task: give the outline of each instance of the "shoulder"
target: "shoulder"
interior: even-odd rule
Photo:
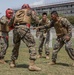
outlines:
[[[42,23],[42,19],[41,20],[40,18],[39,23]]]
[[[1,23],[5,24],[8,20],[6,16],[2,16],[0,20]]]
[[[58,18],[63,22],[69,21],[67,19],[67,18],[62,17]]]
[[[50,23],[50,21],[47,17],[47,22]]]
[[[64,26],[68,25],[71,25],[71,23],[69,22],[67,18],[61,18],[61,21],[62,25],[66,25]]]
[[[20,9],[16,11],[15,14],[16,15],[20,13],[22,13],[20,14],[24,13],[25,9]]]
[[[20,9],[16,11],[15,14],[24,10]]]
[[[7,19],[6,16],[2,16],[1,19],[2,20]]]
[[[37,15],[36,11],[32,10],[30,11],[35,15]]]

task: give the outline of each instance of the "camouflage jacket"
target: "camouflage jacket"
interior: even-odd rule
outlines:
[[[41,19],[39,22],[38,26],[42,26],[50,24],[50,21],[47,17],[47,20],[45,22]],[[38,31],[46,33],[46,32],[50,30],[48,29],[41,29]]]
[[[34,21],[37,23],[39,23],[39,19],[35,12],[31,10],[29,10],[27,14],[30,18],[31,16],[31,22]],[[12,16],[12,18],[9,23],[10,26],[13,25],[15,26],[15,22],[14,24],[16,13],[13,18]],[[21,8],[20,10],[22,10]],[[23,10],[25,10],[24,8]],[[30,24],[31,24],[31,23],[30,22]],[[20,24],[19,23],[19,25],[20,25]]]
[[[2,16],[0,20],[0,37],[2,33],[8,33],[9,31],[8,21],[9,21],[7,17],[6,16]]]
[[[52,27],[54,27],[56,32],[56,34],[58,34],[58,33],[62,35],[60,31],[60,29],[63,33],[64,35],[64,32],[66,36],[67,34],[70,38],[72,35],[72,26],[70,22],[65,18],[59,17],[57,22],[56,20],[56,22],[52,20],[49,25],[46,25],[40,28],[48,28],[48,29]],[[56,24],[59,23],[58,25]],[[58,26],[59,26],[59,27],[58,28]],[[65,29],[65,30],[64,31],[64,29]],[[59,35],[57,35],[57,36],[58,36]]]

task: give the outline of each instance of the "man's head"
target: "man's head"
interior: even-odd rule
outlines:
[[[51,19],[53,20],[57,20],[58,15],[57,11],[52,11],[51,14]]]
[[[43,13],[42,14],[42,20],[45,21],[46,21],[47,17],[47,13],[45,12]]]
[[[23,4],[22,9],[29,9],[32,8],[28,5],[30,4]]]
[[[11,19],[13,15],[13,10],[10,8],[9,7],[6,11],[6,17],[9,19]]]

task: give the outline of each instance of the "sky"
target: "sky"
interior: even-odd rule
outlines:
[[[5,10],[8,8],[13,8],[11,9],[15,8],[13,9],[17,8],[21,8],[22,5],[26,3],[29,4],[31,5],[29,6],[33,6],[45,4],[51,4],[55,3],[53,4],[63,2],[74,1],[74,0],[0,0],[0,17],[4,15],[5,15]]]

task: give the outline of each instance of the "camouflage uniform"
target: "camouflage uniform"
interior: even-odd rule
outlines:
[[[14,60],[16,60],[18,56],[18,53],[21,40],[24,42],[29,49],[30,55],[30,59],[35,60],[36,58],[36,53],[35,46],[35,42],[34,38],[30,32],[30,29],[27,28],[26,25],[21,25],[21,26],[17,28],[17,27],[14,28],[13,33],[13,37],[14,47],[12,51],[12,55],[11,59]]]
[[[49,30],[45,29],[41,29],[37,32],[40,32],[39,39],[39,50],[38,51],[41,56],[42,52],[43,46],[44,43],[45,49],[45,54],[48,55],[49,55],[49,42],[50,34],[50,30],[48,29]],[[45,20],[47,21],[45,22],[41,19],[39,23],[39,26],[42,26],[50,23],[49,19]]]
[[[6,16],[2,16],[4,17],[1,17],[0,21],[0,59],[3,59],[6,53],[6,51],[8,47],[8,31],[6,30],[6,26],[8,22],[8,20]],[[1,27],[3,27],[3,28],[2,30]],[[4,25],[5,26],[3,26],[3,25]],[[4,28],[5,28],[5,29],[4,30]]]
[[[9,24],[10,26],[13,22],[14,24],[13,38],[14,46],[14,47],[12,51],[12,55],[11,58],[12,60],[16,60],[18,58],[19,48],[21,40],[24,42],[29,49],[30,56],[30,60],[36,60],[36,55],[35,42],[34,38],[30,32],[30,29],[25,25],[28,23],[20,24],[22,23],[17,24],[19,23],[15,24],[14,22],[15,18],[14,16],[13,20],[12,18]],[[31,18],[31,19],[36,21],[37,23],[38,21],[38,17],[33,13],[32,12],[30,9],[27,13],[29,14],[27,16]],[[20,10],[24,10],[26,9],[22,9]],[[30,24],[31,24],[31,23],[30,22]]]
[[[70,22],[65,18],[59,17],[58,21],[55,22],[53,21],[52,20],[50,26],[47,27],[46,25],[42,28],[49,28],[54,27],[56,32],[57,37],[56,42],[53,49],[52,57],[52,61],[55,62],[56,62],[57,56],[57,54],[63,46],[65,43],[65,47],[66,51],[68,51],[72,50],[73,51],[72,54],[73,55],[74,55],[74,51],[73,50],[71,46],[71,41],[70,41],[71,37],[72,37],[72,26]],[[69,36],[70,38],[70,39],[68,40],[66,40],[65,36]]]

